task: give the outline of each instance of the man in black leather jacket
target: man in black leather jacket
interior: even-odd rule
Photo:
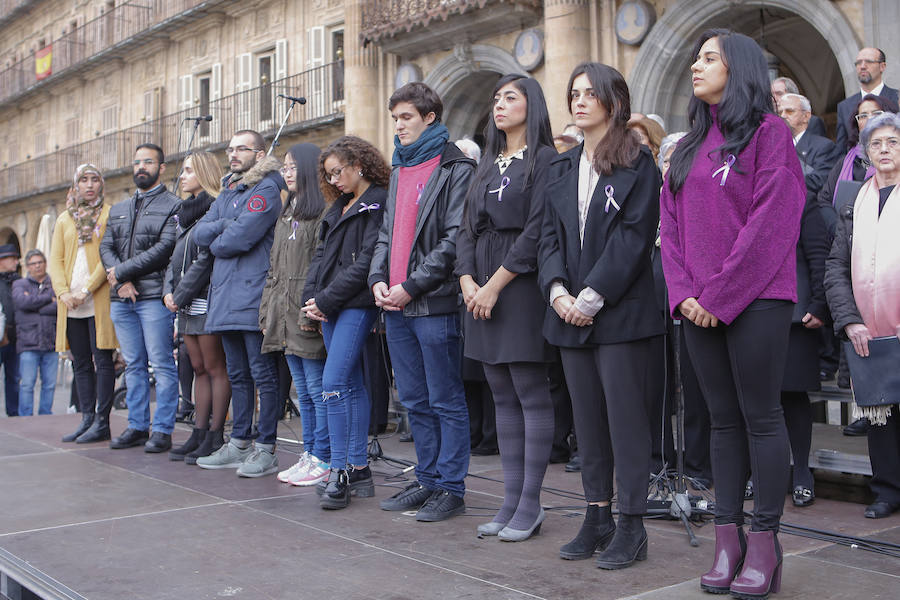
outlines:
[[[0,338],[8,342],[0,348],[0,365],[4,370],[4,387],[5,407],[7,416],[17,416],[19,388],[18,379],[18,356],[16,352],[16,340],[15,313],[12,295],[12,286],[14,281],[20,279],[18,268],[19,252],[14,244],[2,244],[0,248],[0,301],[5,318],[5,326],[0,332]]]
[[[129,411],[129,425],[123,434],[111,441],[110,448],[126,448],[144,444],[145,452],[158,453],[171,449],[171,438],[178,398],[176,369],[173,357],[173,337],[174,315],[161,303],[164,275],[175,244],[175,215],[181,201],[160,182],[166,167],[162,150],[153,144],[142,144],[136,148],[133,164],[133,179],[138,189],[131,198],[112,207],[100,249],[101,258],[107,270],[112,299],[110,311],[122,355],[126,362],[127,403]],[[150,424],[148,359],[153,366],[156,383],[156,410],[153,421],[153,436],[149,435]]]

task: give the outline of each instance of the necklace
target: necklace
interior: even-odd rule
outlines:
[[[502,153],[500,153],[494,161],[498,166],[500,174],[504,174],[506,170],[510,165],[514,159],[518,159],[523,160],[525,151],[527,150],[527,144],[515,152],[507,156]]]

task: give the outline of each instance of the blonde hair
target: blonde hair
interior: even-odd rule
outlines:
[[[223,171],[214,154],[206,151],[192,152],[187,158],[191,158],[191,166],[197,177],[198,182],[206,193],[213,197],[217,197],[221,191],[221,180],[223,176]]]

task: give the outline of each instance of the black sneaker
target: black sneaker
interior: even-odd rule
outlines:
[[[380,506],[382,510],[391,511],[405,511],[418,509],[424,505],[430,498],[433,492],[422,486],[417,482],[413,482],[396,494],[387,499],[381,501]]]
[[[419,510],[416,515],[416,521],[433,522],[442,521],[465,512],[465,506],[463,498],[455,496],[449,492],[441,490],[435,490],[431,496]]]

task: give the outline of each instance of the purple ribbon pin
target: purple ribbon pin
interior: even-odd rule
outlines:
[[[502,196],[503,190],[509,186],[510,182],[510,177],[504,176],[501,180],[500,186],[498,188],[493,190],[489,190],[489,193],[498,193],[498,199],[497,197],[498,202],[502,202]]]
[[[357,213],[367,212],[380,209],[380,204],[376,203],[368,204],[368,205],[361,201],[361,205]],[[417,203],[418,205],[418,200]]]
[[[294,220],[292,220],[291,224],[292,232],[288,239],[291,240],[296,240],[296,233],[299,225],[298,221]]]
[[[732,154],[730,154],[723,163],[723,165],[712,174],[713,178],[722,172],[722,177],[719,185],[724,186],[726,182],[728,174],[730,173],[731,168],[736,161],[736,157]]]
[[[605,206],[605,213],[608,213],[611,206],[615,208],[619,212],[620,208],[614,197],[614,187],[611,185],[606,185],[604,189],[607,200]]]
[[[418,206],[420,203],[421,198],[425,187],[423,183],[418,183],[416,187],[417,191],[417,195],[415,203]]]

